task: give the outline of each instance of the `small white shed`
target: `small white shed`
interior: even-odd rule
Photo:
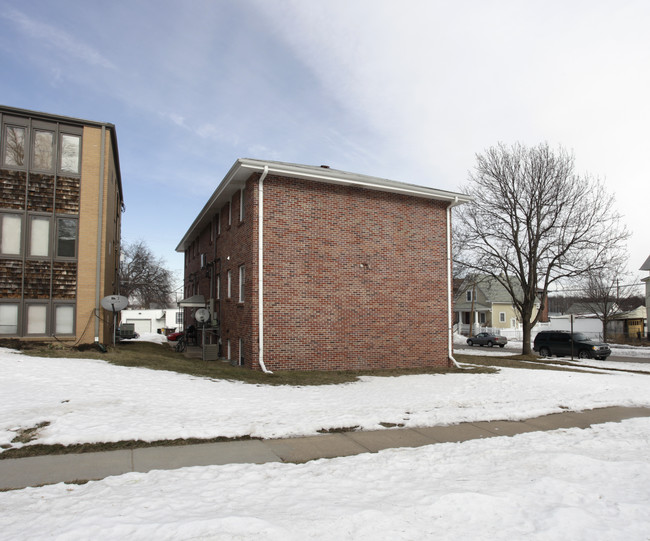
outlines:
[[[121,319],[122,323],[130,323],[134,325],[136,332],[140,334],[147,333],[156,333],[161,329],[177,328],[179,325],[181,310],[174,308],[169,308],[160,310],[125,310],[121,311]]]

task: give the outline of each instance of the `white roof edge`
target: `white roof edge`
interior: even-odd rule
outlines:
[[[269,173],[284,174],[309,179],[319,180],[327,183],[340,184],[345,184],[383,191],[387,191],[428,198],[454,202],[460,204],[471,201],[471,197],[465,194],[452,192],[394,181],[387,179],[331,169],[327,167],[306,166],[295,164],[263,161],[243,158],[238,160],[242,167],[262,171],[265,167],[269,167]]]
[[[238,158],[230,169],[197,216],[177,246],[175,251],[180,252],[185,250],[190,237],[194,235],[196,229],[206,221],[206,216],[214,212],[213,206],[235,180],[243,181],[241,171],[263,171],[266,166],[270,173],[285,175],[328,183],[355,186],[368,189],[383,191],[450,202],[450,206],[454,206],[469,202],[473,199],[465,194],[441,190],[403,183],[386,179],[331,169],[327,167],[310,166],[280,162],[259,160],[247,158]]]

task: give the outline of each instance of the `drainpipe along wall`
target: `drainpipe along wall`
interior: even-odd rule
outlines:
[[[264,373],[271,374],[272,372],[267,369],[264,362],[264,293],[263,270],[263,225],[264,209],[263,205],[264,197],[264,181],[270,169],[266,165],[262,174],[259,179],[258,186],[258,284],[258,317],[259,363]]]
[[[448,306],[448,356],[456,368],[461,368],[459,364],[453,355],[453,332],[452,299],[452,290],[453,286],[452,277],[452,258],[451,235],[451,209],[458,204],[458,197],[447,207],[447,260],[448,282],[447,286]]]
[[[101,132],[100,167],[99,178],[99,208],[98,217],[97,240],[96,271],[96,292],[95,323],[95,342],[99,344],[100,310],[101,280],[101,265],[103,226],[104,190],[105,149],[106,135],[106,128],[102,125]]]

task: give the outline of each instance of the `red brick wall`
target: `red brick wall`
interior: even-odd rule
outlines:
[[[253,239],[253,231],[256,215],[253,209],[255,182],[251,180],[244,191],[244,219],[240,221],[240,195],[237,191],[232,199],[232,208],[231,219],[229,224],[229,202],[221,208],[219,214],[215,214],[211,225],[203,229],[186,254],[185,279],[185,297],[197,294],[204,295],[207,303],[212,299],[216,317],[220,320],[223,356],[227,356],[227,341],[230,340],[231,360],[238,361],[240,357],[239,346],[239,338],[243,341],[244,364],[252,368],[253,352],[253,343],[257,352],[257,330],[252,326],[253,308],[253,277],[258,275],[252,271],[257,255],[257,241]],[[241,264],[245,266],[244,303],[239,303],[239,268]],[[186,310],[185,320],[187,326],[196,323],[191,316],[192,310]],[[227,272],[231,271],[231,298],[227,296]],[[221,281],[220,299],[216,298],[216,279]],[[201,253],[206,253],[207,266],[201,270]],[[220,220],[220,233],[217,232],[217,220]]]
[[[327,370],[438,366],[448,366],[448,335],[446,237],[446,205],[440,202],[377,191],[304,181],[268,175],[264,184],[264,362],[269,370],[304,369]],[[205,228],[189,252],[185,274],[186,296],[197,293],[213,299],[215,291],[210,288],[209,269],[200,270],[200,253],[207,253],[208,262],[214,261],[214,272],[221,277],[221,300],[215,303],[221,326],[223,356],[230,339],[232,361],[239,359],[238,340],[243,339],[244,365],[259,370],[257,260],[258,174],[254,174],[245,185],[245,219],[239,222],[239,193],[232,198],[232,224],[228,226],[228,204],[220,211],[221,233],[210,241],[210,228]],[[239,267],[245,264],[245,303],[238,303]],[[227,270],[232,272],[232,297],[227,299]],[[190,274],[196,276],[198,289],[188,288]]]
[[[291,369],[363,369],[400,367],[447,366],[447,329],[446,206],[441,202],[364,189],[269,176],[265,180],[264,225],[264,301],[265,364],[270,370]]]

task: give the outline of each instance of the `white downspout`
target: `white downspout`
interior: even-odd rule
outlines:
[[[456,368],[461,368],[459,364],[453,355],[453,338],[452,293],[452,264],[451,241],[451,208],[457,204],[458,204],[458,197],[456,197],[453,203],[450,204],[447,208],[447,266],[448,282],[447,286],[448,308],[448,328],[449,332],[448,337],[448,356]]]
[[[95,312],[95,343],[99,343],[100,315],[100,301],[102,290],[101,280],[102,276],[101,272],[102,250],[103,229],[104,189],[105,161],[106,128],[103,124],[101,130],[100,168],[99,179],[99,199],[97,240],[96,263],[96,284],[95,299],[96,303]],[[77,233],[77,243],[79,243],[79,233]],[[115,329],[112,331],[115,333]]]
[[[259,363],[264,373],[271,374],[273,373],[266,368],[264,361],[264,324],[263,319],[264,315],[263,308],[263,294],[264,290],[263,285],[263,215],[264,217],[263,198],[264,193],[263,186],[263,182],[269,171],[269,167],[265,166],[262,174],[259,179],[258,198],[258,329],[259,351]]]

